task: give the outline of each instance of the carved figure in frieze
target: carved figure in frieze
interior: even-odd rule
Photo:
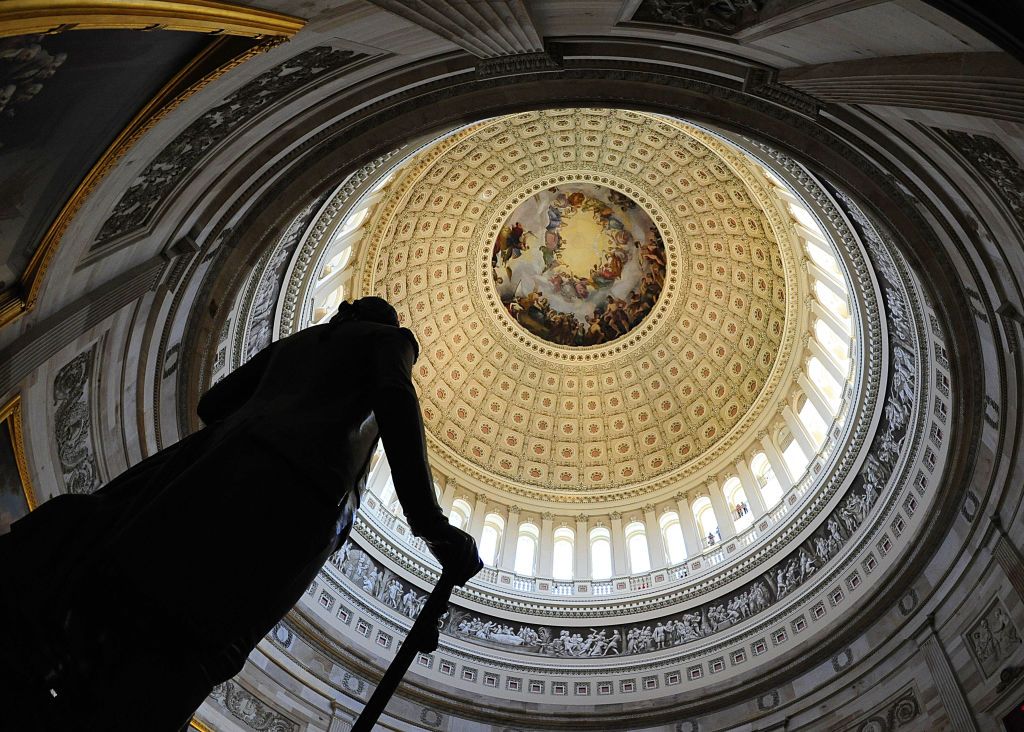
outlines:
[[[850,494],[838,512],[848,535],[852,534],[857,528],[859,524],[857,501],[854,496]]]
[[[839,522],[834,517],[830,517],[827,523],[827,529],[832,540],[835,541],[837,546],[841,546],[845,538],[841,530]]]
[[[611,638],[609,639],[603,655],[608,655],[612,654],[617,655],[621,654],[622,642],[621,633],[617,630],[613,630]]]
[[[823,563],[827,562],[831,554],[828,539],[818,535],[814,540],[815,551],[820,561]]]
[[[399,610],[407,617],[414,619],[416,615],[414,613],[417,606],[417,602],[419,598],[416,592],[410,588],[405,592],[400,601]]]
[[[997,605],[990,615],[992,636],[999,653],[1000,658],[1007,656],[1014,651],[1021,640],[1014,625],[1005,611],[1001,606]]]

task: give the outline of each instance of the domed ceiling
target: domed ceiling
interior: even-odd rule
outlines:
[[[672,119],[622,110],[574,109],[518,114],[474,125],[424,150],[406,166],[368,222],[358,277],[362,293],[387,296],[422,344],[414,372],[434,459],[477,481],[529,495],[575,495],[590,500],[645,493],[695,473],[731,450],[772,401],[794,349],[800,286],[788,225],[754,164],[710,134]]]

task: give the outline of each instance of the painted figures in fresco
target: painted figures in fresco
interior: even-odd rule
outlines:
[[[14,115],[15,107],[29,101],[41,91],[45,81],[51,78],[68,57],[65,53],[50,54],[40,45],[43,35],[13,37],[0,41],[0,114],[10,117]]]
[[[661,234],[647,215],[625,194],[593,184],[552,188],[523,202],[500,230],[492,249],[492,265],[499,294],[510,315],[527,330],[551,343],[573,346],[596,345],[617,339],[633,329],[655,305],[664,285],[667,262]]]

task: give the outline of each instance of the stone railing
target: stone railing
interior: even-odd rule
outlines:
[[[520,595],[548,597],[602,597],[633,596],[654,590],[661,592],[709,573],[760,542],[791,513],[814,483],[812,466],[825,456],[819,455],[801,478],[774,507],[737,535],[705,549],[700,555],[670,566],[632,575],[623,575],[597,580],[586,578],[569,580],[523,575],[495,567],[485,566],[471,582],[484,590]],[[407,551],[433,568],[437,565],[422,539],[415,537],[404,520],[392,513],[374,494],[366,493],[360,508],[360,516],[390,537],[398,547]]]

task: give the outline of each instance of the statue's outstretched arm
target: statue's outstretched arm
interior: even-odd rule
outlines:
[[[438,525],[448,523],[436,499],[427,454],[426,443],[418,398],[411,380],[411,372],[415,356],[415,345],[410,335],[397,331],[392,335],[380,339],[372,355],[373,391],[373,407],[378,427],[390,464],[396,492],[413,533],[418,536],[428,536],[436,532]]]
[[[375,416],[392,471],[395,489],[412,532],[426,541],[428,547],[441,564],[452,583],[462,585],[483,567],[474,538],[450,524],[438,504],[428,461],[425,436],[418,399],[411,378],[411,370],[416,357],[416,344],[411,332],[397,330],[377,342],[372,359],[375,387],[372,397]]]
[[[208,425],[227,418],[250,398],[261,380],[275,345],[271,344],[257,353],[248,361],[214,385],[201,397],[197,409],[197,413],[204,423]]]

